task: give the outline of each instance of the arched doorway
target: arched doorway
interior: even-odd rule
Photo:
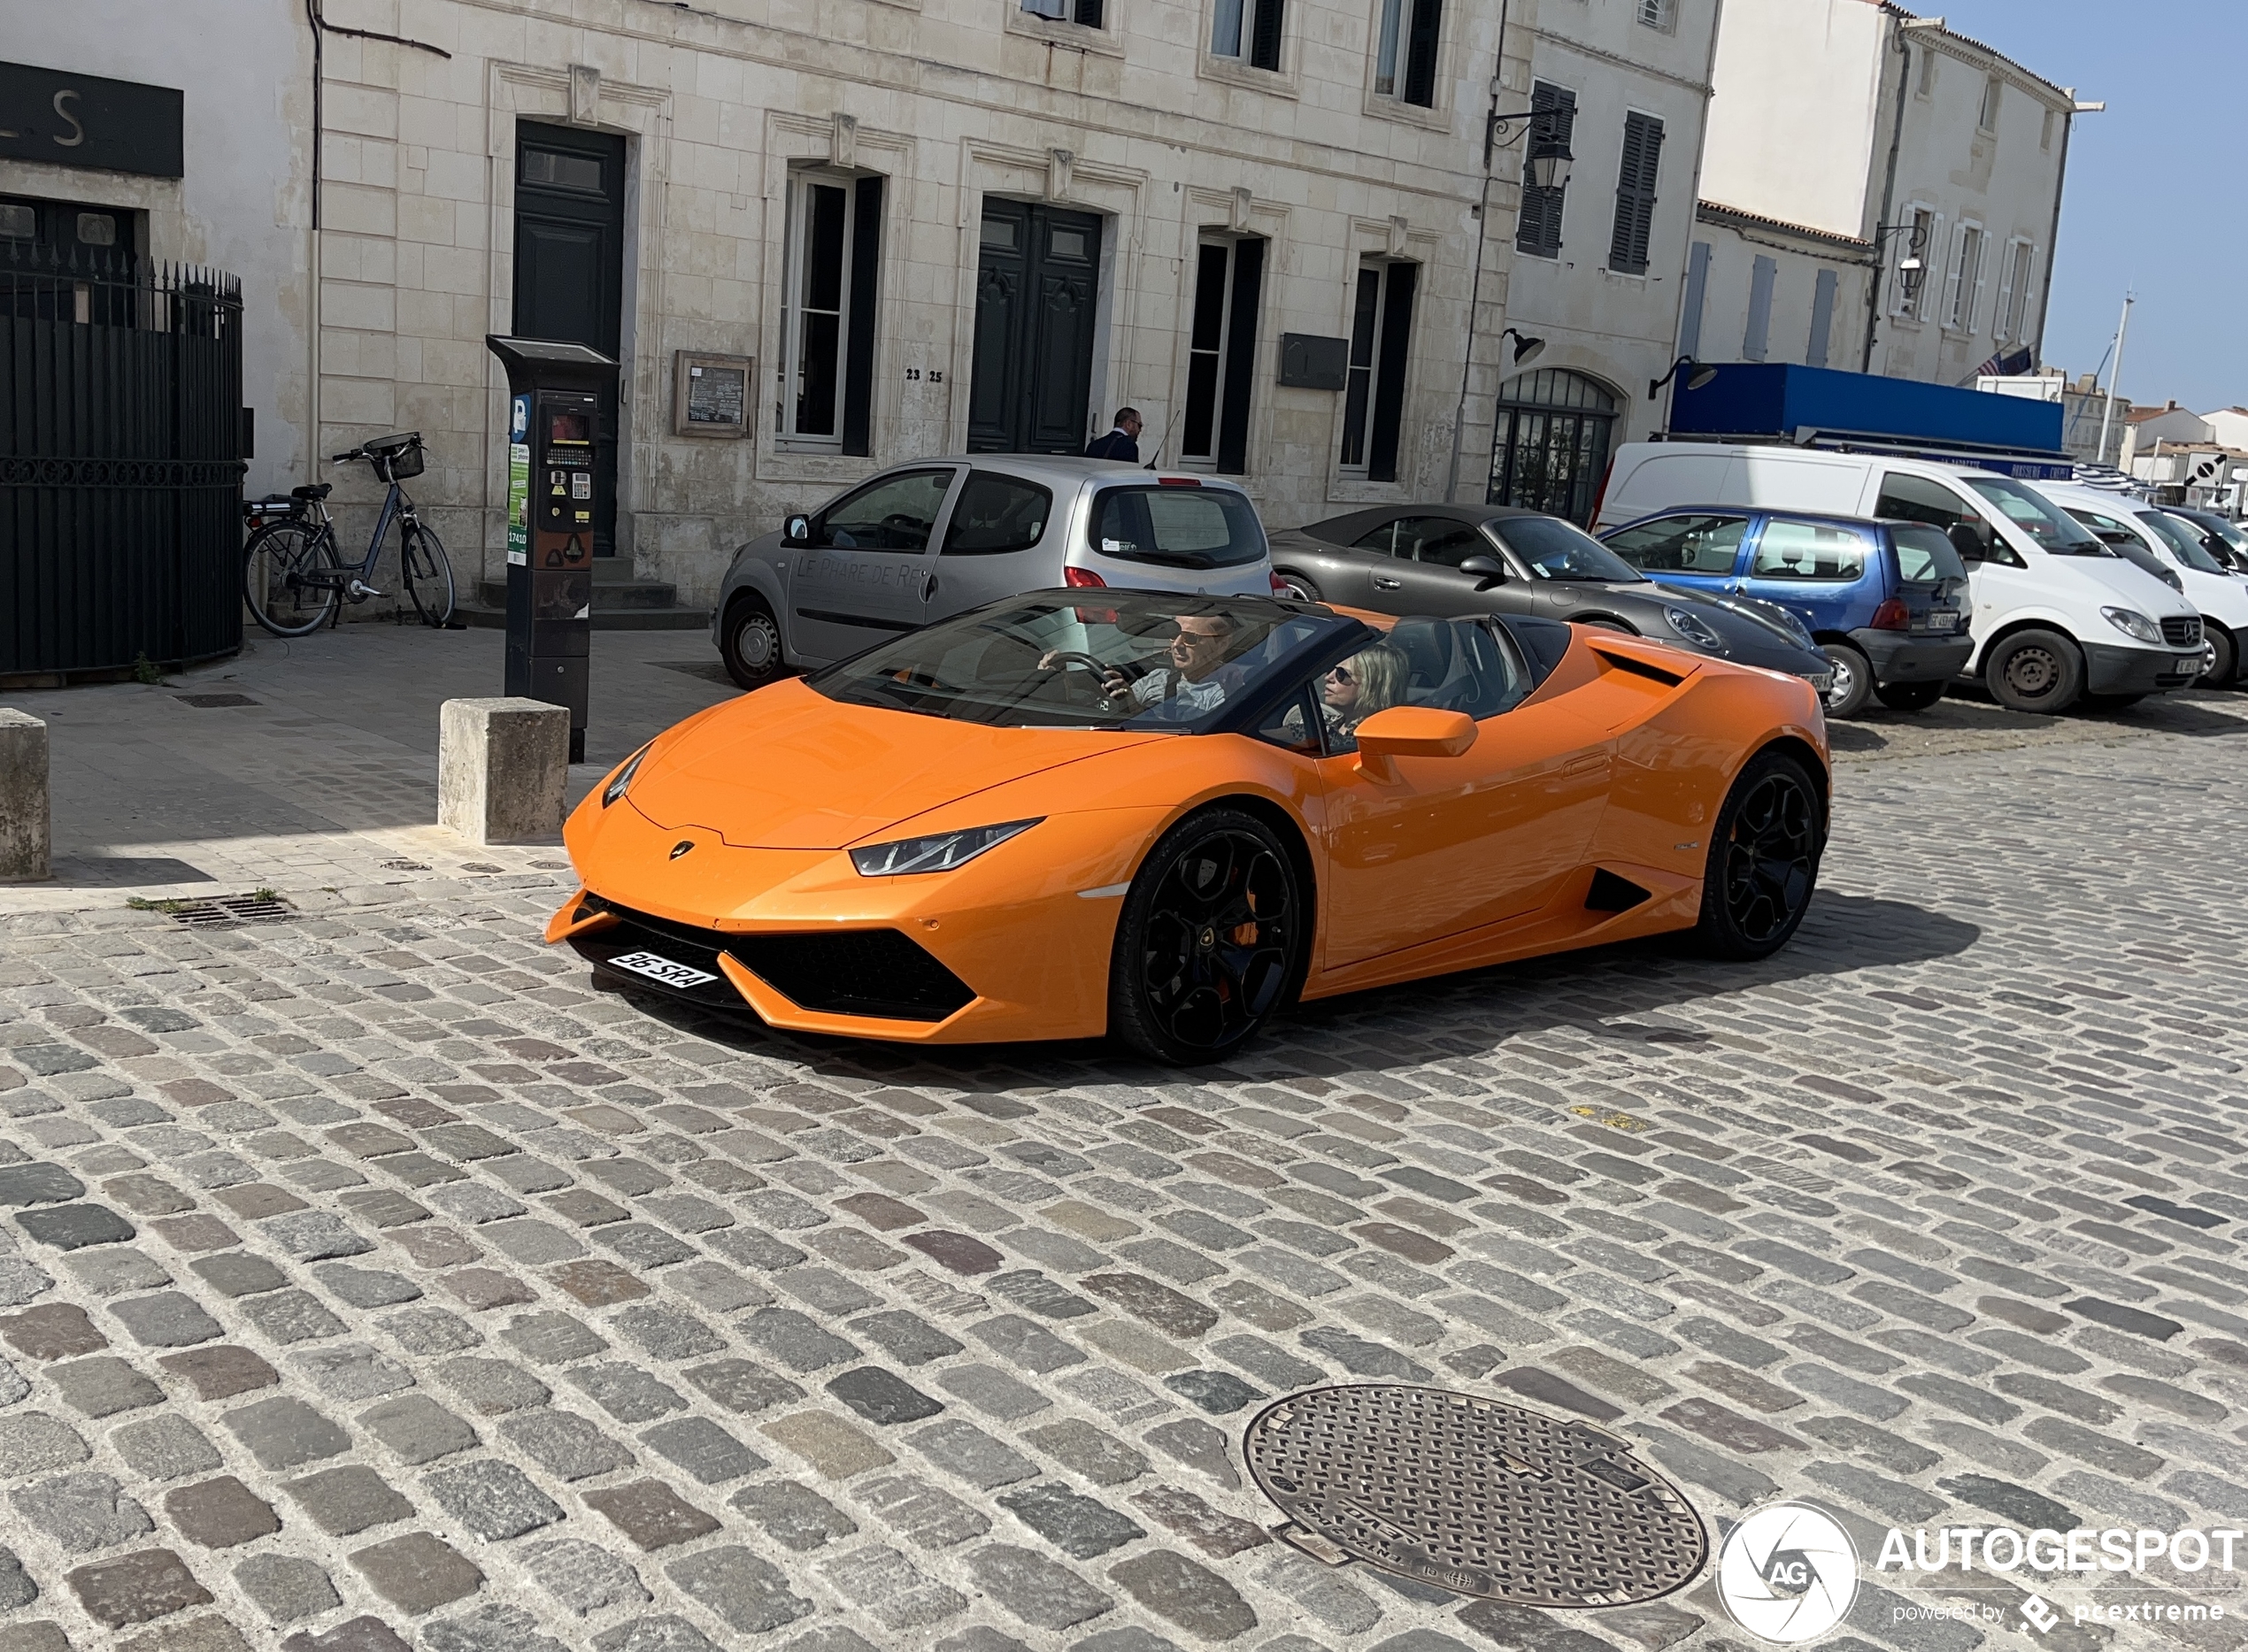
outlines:
[[[1502,385],[1497,399],[1497,439],[1487,502],[1547,511],[1582,525],[1589,524],[1597,488],[1606,467],[1617,409],[1616,396],[1595,380],[1568,370],[1556,369],[1523,373]]]

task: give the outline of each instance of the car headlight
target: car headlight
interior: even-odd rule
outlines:
[[[1815,651],[1819,646],[1805,625],[1792,611],[1780,603],[1762,602],[1752,603],[1727,601],[1723,605],[1732,611],[1780,631],[1798,645]]]
[[[1722,651],[1723,639],[1707,621],[1682,608],[1667,605],[1663,611],[1665,619],[1677,635],[1695,647],[1713,653]]]
[[[652,749],[652,741],[632,755],[616,772],[603,789],[601,795],[602,806],[605,809],[625,796],[630,787],[638,769]]]
[[[1043,817],[897,841],[852,849],[850,855],[858,873],[871,877],[938,872],[952,870],[1037,824]]]
[[[2104,617],[2119,630],[2139,642],[2159,646],[2163,640],[2160,630],[2154,621],[2136,611],[2119,607],[2105,607],[2101,611]]]

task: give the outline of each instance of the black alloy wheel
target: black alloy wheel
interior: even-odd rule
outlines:
[[[2082,692],[2085,671],[2082,654],[2074,642],[2056,632],[2034,627],[2012,634],[1991,647],[1982,669],[1986,688],[1995,700],[2010,711],[2036,713],[2058,713],[2075,703]]]
[[[1919,711],[1933,706],[1942,699],[1946,687],[1944,682],[1937,680],[1878,685],[1875,693],[1881,703],[1890,710],[1903,711]]]
[[[1191,816],[1165,834],[1147,857],[1125,899],[1111,964],[1110,1031],[1131,1047],[1163,1063],[1183,1065],[1219,1060],[1245,1042],[1290,993],[1305,951],[1308,916],[1290,857],[1273,829],[1246,811],[1217,806]]]
[[[1801,922],[1813,896],[1826,834],[1824,803],[1813,781],[1798,760],[1775,751],[1754,757],[1738,778],[1718,814],[1710,845],[1698,934],[1705,949],[1721,957],[1752,960],[1768,956],[1786,942]]]
[[[746,692],[778,680],[788,670],[779,627],[768,606],[754,595],[738,598],[728,609],[720,636],[721,658],[730,677]]]

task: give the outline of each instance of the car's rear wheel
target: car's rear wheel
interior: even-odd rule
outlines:
[[[1309,914],[1296,868],[1275,831],[1244,811],[1217,805],[1189,817],[1168,831],[1150,852],[1126,896],[1111,959],[1109,1029],[1115,1037],[1157,1061],[1184,1065],[1220,1060],[1246,1042],[1290,994],[1307,945]]]
[[[1825,807],[1818,786],[1799,761],[1782,753],[1766,751],[1751,760],[1736,780],[1718,814],[1711,837],[1697,937],[1705,951],[1727,959],[1758,959],[1774,953],[1793,935],[1810,903],[1826,839]]]
[[[1919,711],[1933,706],[1942,699],[1946,687],[1944,681],[1930,681],[1878,685],[1874,692],[1883,705],[1892,710],[1905,711]]]
[[[778,625],[767,605],[757,596],[738,597],[729,609],[720,637],[722,659],[729,676],[744,690],[753,689],[777,680],[788,670]]]
[[[2211,689],[2234,687],[2237,665],[2236,642],[2231,633],[2223,627],[2205,622],[2205,638],[2211,662],[2197,681],[2197,687]]]
[[[1872,696],[1875,688],[1874,672],[1870,661],[1862,650],[1849,643],[1822,643],[1821,649],[1832,666],[1833,682],[1825,697],[1825,714],[1835,718],[1849,718],[1861,712]]]
[[[2075,703],[2082,691],[2085,672],[2082,652],[2071,639],[2051,630],[2032,628],[2013,634],[1990,647],[1982,671],[1986,688],[2003,707],[2022,712],[2059,713]]]
[[[1296,600],[1314,603],[1324,602],[1323,595],[1316,583],[1305,575],[1290,569],[1276,569],[1272,577],[1276,595]]]

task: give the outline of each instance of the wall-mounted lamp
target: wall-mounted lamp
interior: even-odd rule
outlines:
[[[1541,338],[1526,335],[1512,326],[1502,331],[1501,337],[1513,339],[1512,365],[1518,369],[1535,358],[1545,349],[1546,341]]]
[[[1669,383],[1683,371],[1687,374],[1683,380],[1684,388],[1690,391],[1703,389],[1715,379],[1717,372],[1716,366],[1699,363],[1690,356],[1680,356],[1667,373],[1649,384],[1648,396],[1651,400],[1656,398],[1665,385]]]
[[[1512,144],[1518,134],[1512,130],[1518,123],[1532,139],[1530,154],[1525,161],[1522,181],[1526,187],[1544,190],[1567,187],[1574,158],[1566,139],[1567,126],[1554,117],[1560,111],[1537,110],[1504,112],[1493,111],[1487,118],[1483,165],[1489,168],[1494,146]]]

